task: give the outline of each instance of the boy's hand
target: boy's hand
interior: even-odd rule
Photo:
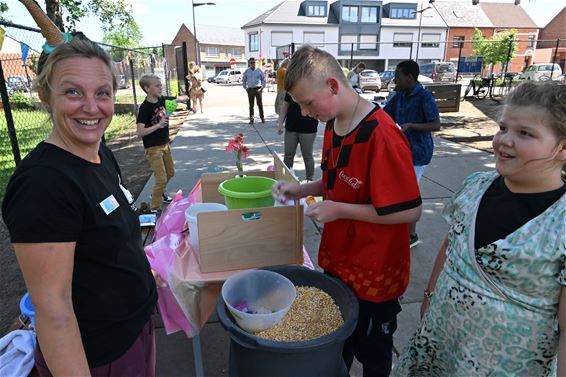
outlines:
[[[300,198],[300,185],[296,183],[292,183],[284,180],[280,180],[272,186],[272,194],[274,199],[279,202],[284,204],[290,199],[295,200]]]
[[[340,218],[339,209],[339,203],[329,200],[323,200],[322,202],[318,202],[310,204],[305,212],[305,215],[321,223],[325,223],[329,222],[334,221]]]
[[[164,115],[161,119],[160,124],[160,128],[163,128],[167,126],[168,125],[169,117],[170,116]]]
[[[279,126],[277,131],[279,135],[282,135],[284,132],[284,128],[281,126]]]

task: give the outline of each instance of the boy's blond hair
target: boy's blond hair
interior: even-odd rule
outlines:
[[[160,82],[161,80],[162,79],[158,76],[154,74],[145,74],[140,78],[139,83],[140,87],[147,93],[146,87],[157,81]]]
[[[307,79],[315,85],[322,85],[329,77],[334,77],[340,81],[343,85],[348,86],[348,82],[338,62],[330,53],[310,45],[304,45],[295,52],[292,56],[286,71],[285,80],[285,89],[287,92],[291,91],[297,82],[302,79]]]

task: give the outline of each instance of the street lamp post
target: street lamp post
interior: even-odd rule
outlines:
[[[427,10],[432,8],[429,6],[425,8],[424,9],[422,4],[421,6],[421,10],[415,12],[420,14],[419,17],[418,33],[417,44],[416,55],[415,60],[418,64],[418,59],[419,49],[421,41],[421,33],[422,17],[423,13]]]
[[[212,2],[200,3],[194,3],[194,0],[191,0],[192,6],[193,27],[193,32],[195,48],[195,61],[197,65],[200,65],[200,57],[196,33],[195,10],[194,8],[199,6],[208,5],[214,5],[216,4]]]

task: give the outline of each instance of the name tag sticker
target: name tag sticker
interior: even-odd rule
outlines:
[[[108,215],[113,212],[113,211],[119,207],[119,204],[113,195],[111,195],[105,199],[101,202],[99,203],[106,215]]]

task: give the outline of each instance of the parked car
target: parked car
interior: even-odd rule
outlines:
[[[216,79],[218,75],[218,74],[210,76],[206,79],[208,83],[216,83]]]
[[[362,92],[365,90],[373,90],[377,92],[381,91],[381,80],[377,71],[369,69],[365,69],[360,73],[359,80],[359,85]]]
[[[393,70],[386,70],[379,74],[381,82],[381,89],[387,89],[389,84],[394,78],[395,71]]]
[[[118,88],[121,89],[126,89],[130,87],[128,78],[124,75],[119,75],[117,76]]]
[[[234,70],[230,69],[228,70],[224,70],[219,73],[216,77],[216,83],[227,83],[225,84],[234,83],[238,83],[242,82],[242,72],[239,70]]]
[[[14,92],[13,88],[11,88],[6,82],[6,85],[5,85],[8,96],[12,95]]]
[[[29,92],[30,90],[30,85],[27,79],[23,76],[9,76],[6,80],[6,85],[14,92],[20,91],[25,92]]]
[[[552,73],[552,79],[555,80],[562,74],[562,69],[558,64],[554,63],[554,69],[552,63],[547,63],[543,64],[533,64],[524,72],[518,78],[523,79],[537,81],[543,81],[551,79],[551,71]]]
[[[418,82],[422,84],[430,84],[434,83],[432,79],[426,76],[419,74],[418,78]],[[395,83],[393,78],[389,83],[387,87],[387,90],[390,91],[390,92],[395,90]]]
[[[419,68],[420,68],[420,74],[429,78],[434,82],[450,82],[455,80],[456,76],[456,68],[452,62],[433,62],[431,63],[421,64]]]

